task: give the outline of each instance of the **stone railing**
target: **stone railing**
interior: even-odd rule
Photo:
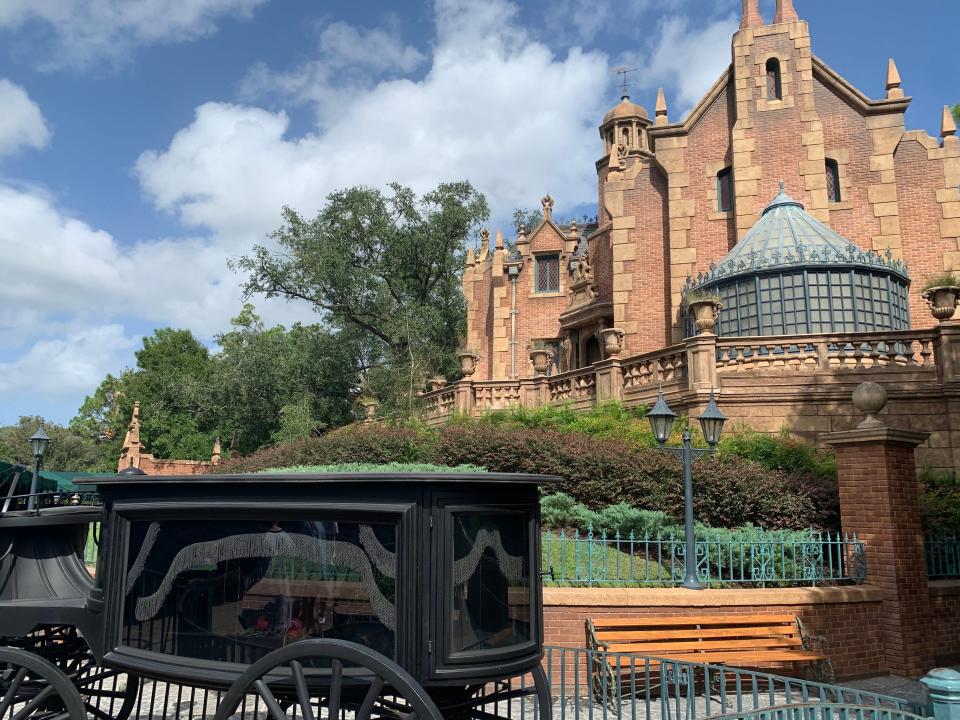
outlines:
[[[547,378],[547,383],[550,403],[556,405],[571,403],[577,406],[584,405],[590,408],[595,402],[597,389],[596,384],[596,371],[592,368],[571,371]]]
[[[753,338],[719,338],[716,342],[716,369],[718,373],[751,371],[786,372],[818,372],[840,370],[924,370],[935,371],[936,364],[934,346],[937,334],[935,330],[919,330],[876,333],[825,335],[806,335]]]
[[[848,398],[852,385],[863,381],[890,382],[891,393],[925,402],[942,396],[944,388],[960,393],[960,322],[945,322],[932,329],[899,331],[744,338],[722,338],[705,333],[655,352],[621,358],[609,358],[593,365],[553,376],[496,381],[466,379],[424,394],[427,422],[436,426],[455,413],[477,415],[494,410],[566,404],[581,410],[609,400],[622,401],[626,406],[652,405],[661,387],[676,412],[695,414],[704,407],[711,391],[717,391],[732,418],[767,428],[790,427],[799,432],[818,430],[830,423],[829,412],[813,406]],[[793,423],[793,418],[802,413],[807,419]],[[764,377],[764,382],[753,382],[752,377]]]

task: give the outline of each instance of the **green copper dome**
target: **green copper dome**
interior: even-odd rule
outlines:
[[[729,336],[779,335],[830,332],[861,332],[909,328],[907,293],[909,283],[907,266],[887,252],[885,256],[860,248],[808,214],[802,205],[787,194],[781,182],[780,192],[762,212],[758,222],[727,255],[695,278],[689,276],[683,292],[696,291],[719,296],[723,306],[717,325],[718,334]]]

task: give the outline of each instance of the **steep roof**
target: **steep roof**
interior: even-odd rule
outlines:
[[[759,220],[737,245],[719,263],[711,263],[710,270],[686,281],[689,288],[700,288],[712,285],[729,278],[782,268],[833,267],[861,267],[879,269],[907,278],[909,273],[906,264],[894,258],[889,251],[882,257],[876,253],[862,249],[817,220],[805,211],[804,206],[786,193],[782,184],[778,194],[762,212]]]

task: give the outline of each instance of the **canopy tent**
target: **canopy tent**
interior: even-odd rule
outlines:
[[[101,477],[113,473],[97,473],[41,470],[38,488],[39,492],[76,492],[80,490],[77,483],[82,483],[85,478]],[[19,469],[18,490],[13,494],[24,494],[29,493],[33,476],[33,469],[0,460],[0,485],[6,489],[6,483],[13,480]]]

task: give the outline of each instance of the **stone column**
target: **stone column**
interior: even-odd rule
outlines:
[[[947,320],[940,322],[936,328],[937,334],[934,340],[934,358],[939,380],[943,383],[960,382],[960,320]]]
[[[718,389],[716,346],[717,336],[710,333],[705,333],[688,338],[685,342],[687,353],[688,385],[690,390],[708,392]]]
[[[839,492],[843,532],[857,536],[866,546],[867,582],[883,592],[881,621],[887,669],[893,674],[910,677],[922,675],[932,666],[931,633],[933,626],[924,561],[924,553],[914,449],[926,440],[928,433],[886,427],[876,416],[886,404],[886,391],[877,383],[862,383],[853,393],[854,406],[868,417],[854,429],[821,435],[821,440],[833,446],[837,454]]]
[[[610,358],[594,364],[596,389],[596,399],[598,404],[607,401],[621,401],[623,397],[623,378],[621,362],[618,358]]]
[[[455,411],[459,414],[466,416],[472,416],[474,413],[474,402],[473,381],[468,379],[461,379],[455,386]]]

